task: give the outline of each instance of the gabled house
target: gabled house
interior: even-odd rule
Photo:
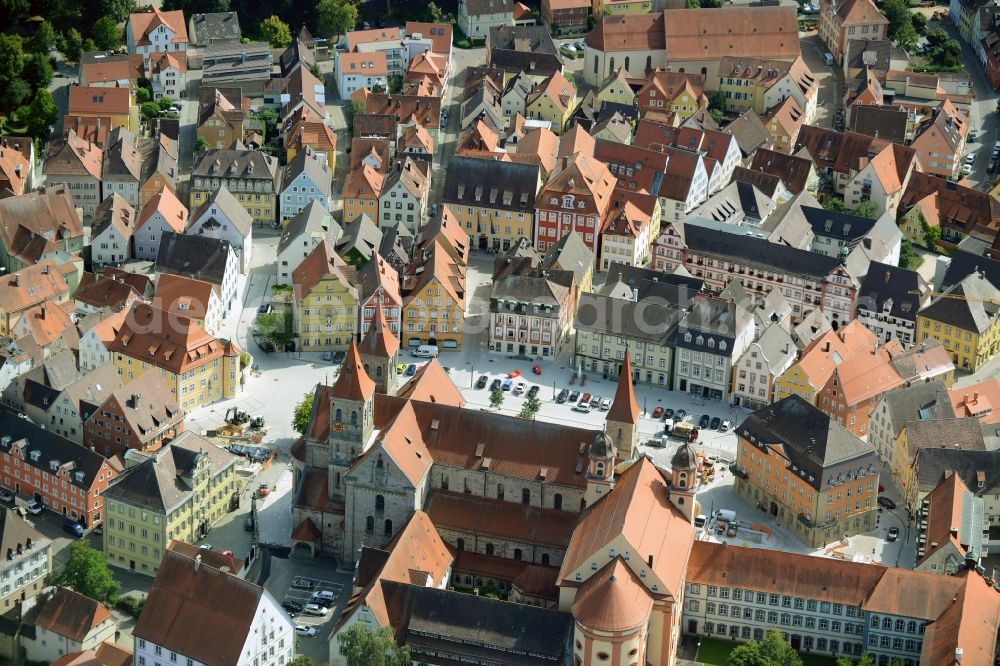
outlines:
[[[224,317],[224,312],[219,285],[202,280],[168,273],[163,273],[158,276],[156,290],[151,304],[162,311],[187,318],[204,329],[209,334],[215,336],[220,334]]]
[[[26,267],[14,273],[5,275],[0,280],[0,336],[11,336],[16,324],[28,309],[41,304],[50,303],[54,306],[69,299],[70,289],[58,265],[53,260],[45,260],[40,263]]]
[[[118,127],[124,127],[134,134],[139,132],[139,109],[130,87],[70,86],[68,94],[67,116],[64,120],[64,130],[72,129],[81,137],[94,142],[103,148],[109,132]]]
[[[43,191],[35,191],[18,197],[0,198],[0,260],[8,274],[50,258],[65,261],[71,253],[82,251],[84,234],[81,214],[75,206],[68,189],[61,187],[48,187]]]
[[[150,55],[147,70],[149,79],[153,87],[153,98],[158,100],[166,96],[172,100],[179,100],[186,94],[187,74],[187,61],[184,53],[172,52],[155,52]]]
[[[116,193],[103,201],[96,209],[92,225],[91,250],[91,259],[95,265],[121,264],[132,259],[132,237],[136,228],[136,210],[123,198]]]
[[[556,134],[561,134],[564,129],[577,100],[575,87],[566,78],[561,72],[556,72],[535,86],[525,100],[526,118],[551,122],[551,130]]]
[[[35,150],[34,143],[29,137],[7,136],[0,138],[0,198],[20,195],[26,193],[32,186],[35,174]]]
[[[291,162],[299,151],[310,148],[325,161],[331,174],[334,172],[336,163],[336,135],[333,129],[326,123],[322,121],[306,107],[301,107],[289,120],[284,133],[284,141],[286,153],[286,163]]]
[[[206,141],[211,148],[233,148],[238,141],[248,145],[253,134],[261,132],[263,128],[258,120],[250,117],[250,99],[243,96],[238,88],[230,89],[203,86],[200,91],[197,126],[197,137]]]
[[[114,390],[84,423],[83,446],[94,449],[108,457],[125,455],[129,449],[144,452],[157,450],[184,430],[184,416],[163,377],[155,373],[146,373],[128,384]],[[125,429],[117,429],[122,423],[127,424]]]
[[[426,344],[433,344],[445,349],[461,349],[463,338],[463,324],[466,308],[466,267],[452,258],[447,249],[440,241],[436,240],[409,264],[401,274],[402,317],[401,326],[401,342],[410,347]],[[434,308],[427,308],[426,303],[436,303]]]
[[[31,421],[60,436],[79,444],[83,442],[83,424],[99,407],[111,392],[123,386],[114,364],[106,363],[64,386],[49,386],[28,374],[20,378],[24,403],[23,410]]]
[[[139,182],[139,203],[136,209],[141,210],[160,190],[165,188],[170,190],[176,194],[176,181],[178,174],[178,142],[170,138],[163,132],[153,139],[142,139],[139,144],[142,157],[142,164]]]
[[[541,252],[547,251],[571,231],[577,231],[596,258],[599,249],[600,234],[612,214],[612,196],[617,180],[605,163],[583,153],[579,153],[562,160],[562,166],[552,174],[536,196],[535,227],[534,245]]]
[[[98,204],[101,200],[101,191],[103,152],[97,145],[78,136],[71,128],[64,138],[51,141],[47,147],[42,172],[48,186],[63,185],[68,193],[72,196],[75,205],[81,207],[85,220],[91,220]]]
[[[952,179],[956,178],[962,165],[966,140],[970,126],[966,114],[956,108],[949,98],[945,98],[940,107],[933,112],[931,116],[918,125],[915,136],[910,145],[916,152],[921,165],[926,173],[937,175]]]
[[[143,11],[130,14],[126,22],[125,29],[126,48],[130,54],[140,54],[148,61],[152,53],[159,52],[179,52],[181,58],[186,60],[186,53],[189,42],[186,23],[182,10],[162,11],[151,5]]]
[[[317,244],[324,242],[334,244],[341,233],[340,227],[333,219],[328,210],[313,200],[285,225],[279,240],[276,256],[278,269],[276,284],[283,285],[292,285],[291,278],[292,273]]]
[[[134,255],[136,259],[148,261],[155,260],[159,251],[163,234],[169,231],[183,233],[188,224],[188,210],[170,189],[164,188],[148,202],[139,213],[133,236]]]
[[[373,219],[379,219],[380,207],[379,203],[387,177],[368,164],[364,164],[349,173],[343,188],[342,196],[343,202],[343,219],[345,223],[350,223],[362,215],[366,215]]]
[[[324,156],[313,151],[311,147],[307,146],[295,155],[285,167],[281,178],[280,209],[281,222],[285,223],[303,210],[308,203],[316,201],[329,210],[332,206],[331,192],[333,175]]]
[[[109,313],[80,336],[79,364],[82,371],[90,371],[110,361],[111,357],[109,349],[117,334],[127,313],[131,307],[131,303],[129,306],[118,311]]]
[[[876,4],[871,0],[847,0],[843,2],[836,2],[832,0],[823,0],[820,4],[820,16],[819,35],[836,61],[840,63],[847,51],[849,41],[857,39],[872,39],[877,40],[886,38],[890,22],[879,10]]]
[[[347,264],[334,251],[331,243],[319,242],[292,272],[292,281],[294,297],[294,324],[302,349],[308,351],[345,350],[355,339],[358,323],[358,290],[355,284],[355,268]],[[337,306],[328,305],[335,302]]]
[[[66,587],[57,587],[50,594],[38,599],[39,609],[33,620],[34,636],[32,640],[21,639],[22,646],[27,659],[53,664],[65,656],[85,650],[95,651],[106,641],[113,642],[117,627],[115,619],[105,605]]]
[[[403,222],[411,232],[416,233],[426,216],[431,185],[430,181],[431,173],[430,164],[422,160],[415,160],[407,156],[399,167],[388,174],[382,185],[378,204],[379,216],[377,223],[380,229],[388,228],[398,222]]]
[[[188,235],[168,230],[163,233],[154,268],[155,274],[168,273],[195,278],[209,282],[219,287],[220,297],[227,317],[236,300],[236,292],[239,270],[239,261],[233,248],[227,240],[214,238],[204,235]]]
[[[189,226],[182,230],[185,234],[206,236],[206,237],[228,241],[231,247],[237,252],[241,272],[245,273],[249,272],[253,246],[253,218],[224,184],[192,213]]]
[[[460,0],[458,5],[457,22],[459,28],[470,40],[485,40],[491,28],[503,26],[515,26],[514,15],[516,1],[512,0]]]
[[[120,279],[115,275],[106,273],[100,276],[89,272],[84,272],[79,284],[73,295],[75,306],[75,312],[79,315],[86,315],[94,313],[102,313],[106,314],[129,308],[134,301],[143,299],[142,295],[130,284]]]
[[[115,194],[120,195],[133,208],[139,208],[139,187],[142,176],[142,165],[144,156],[138,138],[122,126],[110,131],[103,153],[101,179],[101,199],[106,199]]]
[[[671,112],[684,121],[691,117],[700,109],[708,106],[708,99],[705,93],[705,75],[691,73],[656,70],[648,73],[642,86],[635,94],[635,103],[642,111],[652,111]]]

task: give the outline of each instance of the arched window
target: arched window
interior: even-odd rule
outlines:
[[[630,59],[627,55],[625,58],[624,66],[626,73],[628,72],[630,64]]]
[[[366,374],[369,374],[369,377],[371,373],[370,368],[368,363],[364,364],[364,367]]]
[[[343,420],[343,416],[342,409],[338,408],[335,413],[335,421],[338,422],[342,422]]]
[[[648,70],[652,69],[652,65],[651,56],[647,56],[646,61],[645,69]]]
[[[595,55],[593,61],[593,73],[597,75],[599,68],[599,59],[597,55]]]
[[[494,547],[492,543],[487,543],[485,546],[485,554],[489,555],[493,555],[494,553]]]
[[[376,367],[376,377],[381,378],[382,376],[382,372],[383,370],[381,366]]]
[[[376,495],[376,511],[384,511],[385,507],[385,500],[383,495]]]
[[[522,560],[522,550],[518,548],[514,548],[514,557],[513,559],[518,561]]]
[[[449,480],[448,476],[442,476],[441,481],[441,488],[445,490],[449,490]]]
[[[370,534],[374,532],[374,517],[369,515],[366,519],[366,532]]]
[[[464,550],[464,539],[460,538],[457,539],[457,543],[456,545],[458,550],[460,551]]]
[[[707,69],[706,67],[702,67],[701,69],[701,73],[703,76],[707,76]]]
[[[358,424],[358,415],[357,411],[352,411],[351,416],[351,425],[353,426],[357,426]]]
[[[687,477],[686,473],[680,473],[678,477],[678,483],[680,488],[687,488]]]
[[[609,71],[613,72],[614,70],[615,72],[615,61],[614,57],[611,57],[609,61]]]
[[[596,472],[597,476],[603,476],[604,474],[604,463],[597,463],[596,466]]]
[[[376,464],[376,468],[378,469],[382,469],[384,467],[384,463],[382,457],[381,459],[381,455],[377,460]]]
[[[522,504],[530,504],[531,498],[531,493],[530,489],[524,488],[522,491]]]
[[[543,553],[541,556],[541,564],[544,565],[549,565],[550,561],[550,557],[548,553]]]
[[[392,521],[387,518],[384,522],[384,533],[387,537],[392,534]]]
[[[580,504],[580,511],[582,512],[586,507],[586,500],[582,498],[581,497]]]
[[[554,495],[553,501],[553,505],[555,509],[562,509],[562,495],[558,493]]]
[[[503,484],[497,484],[497,499],[503,500],[504,498],[504,492],[505,492]]]

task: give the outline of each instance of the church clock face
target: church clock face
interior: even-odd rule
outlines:
[[[335,432],[342,432],[345,428],[345,424],[341,422],[335,422],[332,427]]]

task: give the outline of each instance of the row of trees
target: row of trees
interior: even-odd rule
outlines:
[[[57,108],[47,87],[55,76],[49,53],[52,44],[50,38],[51,26],[43,22],[35,36],[25,43],[19,35],[9,34],[0,35],[0,110],[6,117],[5,130],[10,133],[26,132],[32,136],[43,137],[56,120]]]
[[[355,28],[358,20],[358,6],[350,0],[281,0],[265,3],[248,0],[163,0],[162,6],[164,10],[183,10],[187,16],[194,13],[238,11],[242,27],[257,26],[257,36],[274,48],[284,48],[290,44],[299,26],[305,25],[317,36],[333,39]]]
[[[780,632],[771,629],[762,641],[750,641],[736,647],[730,652],[727,662],[727,666],[803,666],[803,659],[786,641]],[[863,654],[858,660],[854,660],[849,657],[840,657],[836,659],[836,666],[875,666],[875,660],[869,654]],[[902,660],[894,657],[890,666],[902,666]]]

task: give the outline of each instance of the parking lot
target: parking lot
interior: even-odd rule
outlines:
[[[319,627],[332,619],[341,599],[343,588],[343,584],[337,582],[304,576],[295,576],[281,601],[283,604],[290,601],[300,604],[304,607],[309,604],[314,594],[332,593],[332,599],[328,598],[324,605],[329,609],[325,616],[310,615],[304,612],[297,614],[294,619],[296,624]]]

